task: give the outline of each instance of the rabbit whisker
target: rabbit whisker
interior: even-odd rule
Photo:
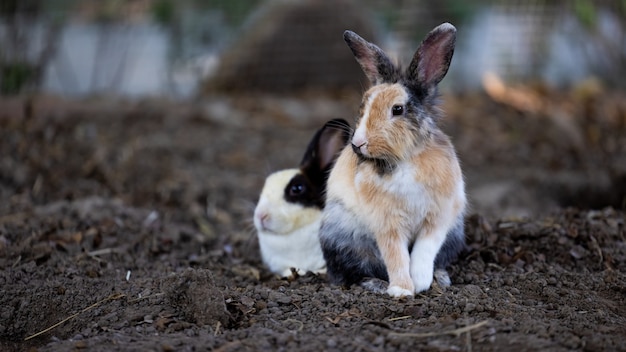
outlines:
[[[243,249],[244,253],[249,253],[253,251],[253,248],[256,243],[256,232],[253,228],[247,233],[248,237],[243,244]]]
[[[256,203],[251,201],[247,199],[242,199],[238,201],[240,203],[242,208],[251,213],[253,213],[256,205]]]
[[[340,123],[331,121],[331,122],[328,123],[327,127],[331,129],[336,130],[343,131],[351,133],[353,132],[353,129],[349,126],[344,125]]]

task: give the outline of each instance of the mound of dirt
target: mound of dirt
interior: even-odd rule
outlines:
[[[360,4],[350,0],[323,1],[313,0],[292,2],[279,1],[266,5],[237,41],[220,57],[220,63],[215,75],[204,83],[206,91],[267,92],[289,93],[308,90],[334,92],[344,89],[358,92],[366,80],[350,51],[342,40],[342,34],[346,29],[350,29],[371,40],[375,39],[370,20]]]

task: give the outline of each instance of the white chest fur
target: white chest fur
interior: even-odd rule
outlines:
[[[356,190],[359,218],[366,219],[369,228],[375,231],[382,230],[385,224],[393,224],[408,236],[417,231],[424,218],[431,209],[433,196],[424,185],[416,181],[414,176],[416,171],[414,167],[407,163],[399,163],[390,174],[381,175],[372,170],[365,168],[357,170],[354,182]]]

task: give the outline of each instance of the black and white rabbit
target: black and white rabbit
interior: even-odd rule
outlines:
[[[284,277],[292,276],[292,267],[301,275],[309,271],[317,273],[324,273],[326,265],[321,250],[318,236],[326,189],[326,183],[329,172],[340,150],[347,144],[349,137],[349,125],[345,120],[337,119],[328,122],[318,130],[310,142],[304,155],[299,168],[278,171],[268,176],[266,180],[254,213],[254,222],[258,235],[261,254],[264,263],[271,271]]]
[[[447,73],[454,49],[456,28],[445,22],[430,32],[418,48],[407,70],[397,68],[380,48],[350,31],[344,32],[344,38],[372,85],[364,94],[350,145],[343,149],[329,177],[327,196],[320,232],[320,238],[329,278],[333,283],[342,285],[361,284],[368,287],[368,278],[381,279],[389,282],[385,292],[394,297],[412,295],[430,288],[436,268],[440,284],[450,284],[445,268],[465,246],[463,220],[466,203],[463,175],[453,146],[449,138],[435,125],[440,115],[436,105],[437,85]]]

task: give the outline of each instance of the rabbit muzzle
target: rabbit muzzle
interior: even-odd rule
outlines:
[[[362,150],[366,148],[366,143],[364,143],[360,145],[356,145],[353,143],[351,143],[352,149],[354,152],[356,154],[361,157],[365,156]]]

